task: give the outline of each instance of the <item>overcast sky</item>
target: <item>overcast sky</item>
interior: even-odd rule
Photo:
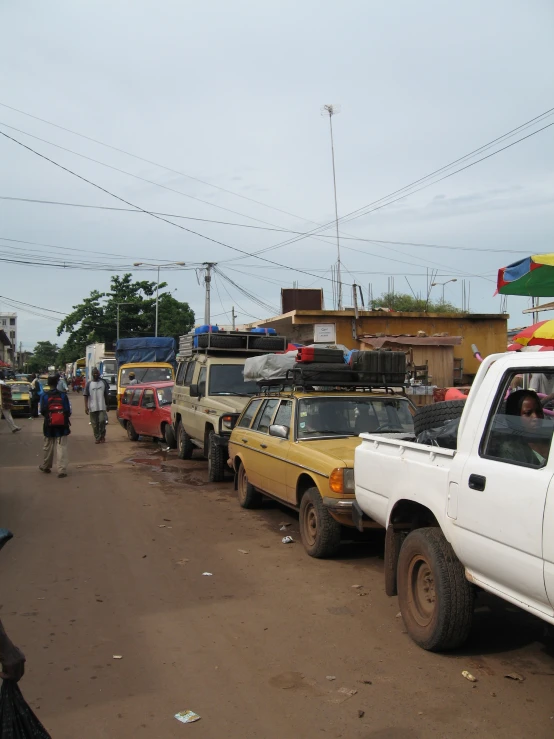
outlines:
[[[102,166],[1,125],[0,130],[137,206],[165,213],[304,232],[334,217],[328,121],[319,114],[323,103],[338,103],[342,109],[334,121],[339,216],[384,197],[554,107],[554,6],[551,0],[467,0],[463,3],[357,0],[204,1],[173,0],[14,2],[0,2],[2,36],[0,102],[179,171],[182,176],[107,148],[0,106],[0,122],[177,191],[173,192]],[[497,313],[501,300],[494,296],[496,269],[529,254],[553,251],[554,125],[514,147],[404,199],[344,225],[343,233],[369,239],[471,248],[479,251],[344,240],[343,279],[383,293],[392,274],[396,291],[409,292],[405,274],[416,292],[426,292],[426,268],[440,268],[439,280],[458,279],[445,287],[445,298],[461,306],[462,279],[471,284],[471,310]],[[221,324],[230,321],[223,313],[235,305],[240,322],[269,316],[279,306],[280,286],[323,286],[327,308],[333,304],[329,269],[337,256],[333,240],[305,239],[266,253],[265,258],[312,274],[277,267],[242,254],[145,215],[0,200],[0,237],[55,245],[50,248],[1,241],[0,258],[84,262],[122,267],[144,259],[188,262],[216,261],[227,276],[268,305],[266,310],[218,277],[211,310]],[[124,204],[0,136],[0,196],[119,207]],[[93,289],[108,290],[110,272],[0,263],[0,295],[66,313]],[[251,253],[288,239],[289,234],[188,220],[173,220],[204,235]],[[204,295],[193,270],[163,274],[177,298],[189,301],[201,322]],[[56,340],[56,322],[20,311],[20,337],[26,349],[43,339]],[[527,298],[508,298],[511,325],[526,325]],[[0,310],[12,309],[0,297]]]

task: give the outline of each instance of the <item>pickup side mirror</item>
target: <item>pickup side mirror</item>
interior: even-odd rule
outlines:
[[[190,396],[193,397],[199,397],[199,389],[197,384],[191,384],[190,387]]]
[[[284,425],[278,425],[274,424],[269,426],[269,435],[280,438],[285,439],[289,439],[290,428]]]

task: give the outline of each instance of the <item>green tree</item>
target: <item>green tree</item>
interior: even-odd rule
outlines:
[[[57,330],[58,336],[67,331],[70,335],[60,353],[64,362],[74,361],[85,354],[86,345],[95,342],[104,342],[109,345],[115,344],[117,336],[117,307],[119,303],[119,332],[121,337],[155,336],[155,301],[156,283],[148,281],[132,281],[132,274],[111,277],[111,291],[103,293],[95,290],[78,305],[73,306],[73,310],[59,325]],[[160,283],[158,335],[175,337],[188,332],[194,324],[194,314],[188,303],[178,301],[168,292],[163,292],[168,283]]]
[[[401,293],[385,293],[371,301],[371,310],[381,307],[386,307],[395,311],[404,312],[453,313],[458,314],[463,312],[460,309],[448,302],[427,300],[423,298]]]
[[[47,370],[48,366],[56,365],[59,351],[59,347],[55,344],[49,341],[39,341],[36,345],[33,351],[33,354],[29,361],[28,365],[30,372],[39,372]]]

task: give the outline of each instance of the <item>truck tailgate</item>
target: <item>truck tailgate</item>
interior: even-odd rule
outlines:
[[[425,505],[432,498],[437,509],[437,497],[444,498],[443,510],[446,509],[448,490],[448,478],[452,460],[456,453],[454,450],[387,438],[380,435],[362,434],[362,442],[355,450],[355,487],[356,499],[363,512],[386,527],[391,507],[396,501],[406,497]]]

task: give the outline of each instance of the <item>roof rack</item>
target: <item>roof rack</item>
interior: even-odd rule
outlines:
[[[243,331],[218,331],[199,334],[192,332],[179,338],[179,359],[187,358],[195,354],[222,353],[244,355],[258,355],[285,351],[288,345],[286,337],[275,335],[267,335]]]
[[[391,384],[387,383],[385,374],[382,382],[371,382],[358,379],[353,381],[334,381],[325,382],[325,370],[318,370],[318,379],[306,375],[309,371],[309,364],[304,368],[295,368],[287,371],[284,378],[264,379],[257,382],[262,393],[269,394],[273,392],[287,392],[291,393],[295,391],[310,392],[345,390],[365,392],[372,392],[378,390],[397,395],[397,390],[401,388],[401,393],[405,394],[405,384]],[[329,370],[329,374],[333,374],[333,370]]]

